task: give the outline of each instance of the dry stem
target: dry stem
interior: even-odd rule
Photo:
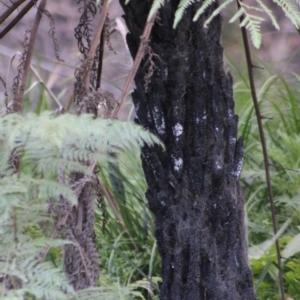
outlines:
[[[158,11],[157,9],[150,21],[146,23],[143,33],[144,34],[140,37],[141,41],[132,67],[128,76],[124,87],[121,96],[120,100],[119,105],[114,114],[114,117],[118,118],[121,111],[124,105],[126,99],[131,87],[136,74],[145,53],[145,50],[149,41],[150,34],[156,18]]]
[[[26,87],[29,75],[31,60],[32,60],[34,45],[36,40],[38,28],[43,14],[43,12],[46,6],[47,0],[41,0],[36,16],[35,21],[32,28],[29,43],[28,48],[24,65],[24,70],[21,82],[17,93],[14,100],[13,101],[13,108],[14,112],[21,112],[22,103],[24,98],[25,87]]]

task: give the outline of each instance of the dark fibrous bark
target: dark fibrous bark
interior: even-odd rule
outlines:
[[[248,264],[247,247],[244,219],[244,205],[239,184],[243,155],[243,143],[241,138],[237,140],[237,130],[238,118],[234,113],[234,104],[232,92],[232,79],[229,73],[225,73],[223,66],[223,49],[220,43],[221,19],[218,15],[210,24],[208,29],[203,29],[203,23],[217,4],[208,11],[196,22],[192,22],[192,17],[200,4],[196,3],[188,8],[176,30],[172,29],[175,11],[180,0],[166,1],[153,27],[149,47],[151,53],[146,53],[135,79],[136,88],[133,95],[137,116],[137,122],[160,137],[165,144],[166,152],[158,147],[144,147],[142,153],[142,163],[148,185],[146,195],[150,208],[155,216],[155,231],[158,247],[162,260],[162,282],[160,294],[160,299],[214,299],[218,300],[255,299],[251,272]],[[148,0],[131,0],[127,6],[124,0],[120,0],[125,12],[125,19],[130,32],[127,38],[129,48],[133,57],[135,57],[152,1]],[[154,62],[155,70],[149,82],[145,83],[150,66],[149,58]]]

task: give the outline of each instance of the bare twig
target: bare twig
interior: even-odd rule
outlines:
[[[102,7],[101,14],[100,12],[98,23],[91,42],[90,48],[87,54],[86,60],[88,64],[89,68],[89,70],[85,78],[85,87],[88,92],[89,89],[90,79],[92,68],[93,61],[95,56],[97,47],[99,43],[99,37],[101,36],[107,15],[108,14],[109,4],[108,0],[104,0]]]
[[[105,34],[105,30],[102,30],[100,37],[99,54],[98,60],[97,75],[97,83],[96,90],[98,90],[101,86],[102,69],[103,65],[104,46]]]
[[[146,23],[140,43],[134,62],[126,81],[125,85],[122,92],[120,100],[119,105],[114,114],[114,117],[118,117],[121,111],[131,87],[136,74],[142,60],[144,56],[145,50],[149,41],[150,34],[156,18],[158,11],[158,9],[154,14],[150,21]]]
[[[31,61],[32,59],[34,46],[37,35],[37,33],[41,18],[42,18],[43,12],[46,6],[47,0],[41,0],[41,2],[38,8],[36,15],[35,21],[32,28],[29,43],[23,70],[24,70],[22,78],[18,92],[15,97],[13,101],[13,108],[14,112],[19,112],[21,111],[22,103],[23,101],[25,88],[28,80]]]
[[[32,7],[36,4],[37,0],[31,0],[30,2],[26,4],[26,5],[12,21],[1,31],[0,35],[0,39],[1,39],[17,24]],[[7,12],[10,13],[6,16],[1,16],[0,24],[8,17],[11,12],[15,10],[24,0],[16,3],[22,2],[16,6],[13,5],[6,11],[7,14]],[[12,11],[10,11],[10,8],[13,7],[14,7]],[[2,17],[4,18],[2,21]]]
[[[276,216],[276,212],[273,195],[271,180],[268,155],[266,141],[262,122],[262,118],[257,97],[255,86],[253,71],[254,66],[252,62],[249,44],[246,29],[245,27],[241,27],[242,34],[245,51],[246,56],[249,79],[251,92],[255,110],[259,131],[263,154],[266,178],[268,191],[268,195],[271,208],[273,228],[275,236],[278,231]],[[281,295],[281,299],[283,300],[285,299],[281,263],[281,255],[278,237],[275,241],[277,256],[277,262],[279,269],[279,284]],[[240,25],[244,19],[243,14],[240,18]],[[237,1],[238,9],[240,9],[240,4],[238,0]]]
[[[18,8],[22,3],[26,1],[27,0],[18,0],[9,7],[8,8],[0,17],[0,24],[2,24],[10,14]]]

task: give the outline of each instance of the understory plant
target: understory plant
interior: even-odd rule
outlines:
[[[136,149],[145,143],[149,144],[160,143],[157,138],[135,124],[101,119],[94,119],[92,115],[84,115],[78,116],[67,114],[56,116],[51,112],[46,111],[38,116],[32,113],[22,116],[18,114],[10,114],[0,119],[0,193],[1,197],[0,208],[0,274],[1,284],[0,299],[72,299],[76,298],[81,299],[112,299],[121,293],[128,299],[134,295],[141,298],[141,294],[129,286],[123,288],[103,285],[98,288],[98,281],[95,288],[83,289],[77,292],[69,282],[64,271],[62,259],[66,252],[68,245],[73,244],[76,248],[76,241],[63,239],[65,235],[69,230],[66,225],[66,218],[74,208],[79,206],[78,198],[85,185],[92,183],[99,186],[101,180],[90,167],[92,161],[96,162],[100,166],[109,161],[112,166],[117,160],[112,156]],[[85,252],[80,252],[81,257],[77,258],[79,264],[81,260],[90,275],[98,268],[99,260],[97,255],[95,260]],[[74,187],[73,176],[78,173],[85,175]],[[96,201],[102,204],[95,193],[92,207]],[[106,209],[102,206],[103,214]],[[86,225],[90,220],[85,220]],[[90,246],[85,245],[86,249]]]

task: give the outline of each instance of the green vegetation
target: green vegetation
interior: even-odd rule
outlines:
[[[78,116],[67,114],[56,116],[50,112],[45,111],[38,116],[31,113],[23,117],[18,114],[10,114],[2,118],[0,124],[0,193],[1,197],[0,208],[1,215],[0,220],[0,276],[3,281],[1,285],[1,299],[49,299],[86,299],[94,295],[95,299],[114,299],[123,294],[126,299],[131,295],[141,296],[139,292],[131,291],[135,286],[122,287],[116,283],[116,287],[102,285],[98,288],[83,290],[76,293],[68,282],[62,269],[60,246],[73,242],[54,238],[55,226],[63,226],[63,220],[55,221],[49,207],[57,205],[62,197],[68,199],[71,205],[68,209],[78,205],[77,198],[83,183],[75,188],[69,181],[73,173],[83,173],[88,178],[92,176],[92,170],[83,161],[96,161],[102,166],[109,162],[112,166],[116,161],[111,155],[135,150],[145,143],[151,144],[160,143],[158,139],[134,124],[102,119],[94,119],[92,115],[84,115]],[[98,234],[98,242],[106,236],[110,236],[110,244],[114,237],[114,233],[121,235],[122,229],[114,225],[115,221],[111,219],[106,230],[109,235]],[[123,277],[130,275],[124,270],[117,274]],[[114,246],[118,247],[118,239],[114,239]],[[137,260],[142,261],[148,258],[144,257]],[[51,250],[48,254],[49,246]]]
[[[85,114],[78,116],[67,114],[56,115],[52,112],[45,87],[40,87],[40,98],[33,104],[31,90],[36,87],[33,81],[24,101],[22,114],[9,114],[0,118],[0,299],[86,299],[158,299],[160,276],[160,261],[154,235],[155,225],[144,195],[146,185],[140,161],[140,147],[145,143],[160,144],[157,138],[132,123],[123,123],[106,119],[96,119],[91,115]],[[258,93],[268,145],[273,189],[279,226],[278,234],[283,260],[282,270],[277,268],[271,214],[269,204],[260,141],[246,72],[232,63],[230,67],[234,75],[234,88],[236,112],[239,116],[239,131],[245,142],[245,152],[242,182],[246,205],[249,243],[249,254],[258,300],[279,299],[278,272],[282,271],[286,296],[300,300],[300,107],[300,74],[273,75],[271,71],[265,78],[258,78],[259,87]],[[88,177],[96,174],[103,199],[96,201],[95,243],[99,252],[100,280],[97,287],[75,291],[68,281],[63,271],[63,246],[71,243],[55,232],[58,225],[56,216],[49,212],[49,205],[59,203],[61,197],[67,198],[73,206],[77,206],[76,190],[58,177],[63,173],[67,178],[76,172]],[[260,46],[260,27],[254,22],[252,35],[253,45]],[[194,1],[180,1],[175,24],[181,18],[185,8]],[[281,4],[289,17],[291,10],[280,1],[273,1]],[[96,171],[91,170],[87,162],[96,162]],[[163,5],[164,1],[153,1],[157,8]],[[264,9],[276,27],[276,20]],[[203,3],[208,6],[215,1],[210,0]],[[256,4],[262,5],[262,1],[256,0]],[[244,5],[245,15],[248,8]],[[298,22],[292,15],[291,20]],[[224,6],[232,2],[227,0]]]
[[[284,285],[286,294],[294,299],[300,299],[300,257],[299,244],[300,196],[299,173],[300,169],[299,148],[299,131],[300,127],[299,118],[299,77],[294,74],[284,74],[276,76],[274,75],[260,80],[260,88],[258,92],[262,116],[266,117],[264,123],[268,145],[273,191],[276,204],[277,219],[279,224],[279,230],[278,235],[283,258],[283,269]],[[245,197],[248,222],[249,254],[251,266],[254,277],[258,299],[278,299],[279,295],[277,283],[278,273],[271,215],[267,192],[261,147],[249,89],[246,78],[240,74],[239,80],[235,82],[235,97],[237,114],[240,116],[239,129],[245,140],[245,149],[244,166],[242,176],[243,188]]]
[[[0,182],[1,202],[1,260],[0,275],[8,275],[14,278],[15,290],[6,290],[4,281],[1,285],[1,299],[21,299],[25,295],[35,296],[38,300],[45,296],[49,299],[63,299],[62,290],[74,296],[74,292],[61,271],[61,259],[60,246],[67,242],[60,239],[50,239],[51,232],[42,226],[43,222],[51,219],[47,212],[47,198],[57,199],[59,195],[65,195],[76,204],[76,200],[71,190],[54,180],[59,169],[89,173],[88,168],[79,163],[80,159],[99,159],[99,175],[108,192],[106,196],[107,221],[103,230],[103,208],[97,208],[96,235],[97,246],[100,252],[101,275],[99,284],[101,288],[93,292],[101,292],[104,299],[143,299],[142,297],[157,295],[160,270],[153,230],[154,225],[144,197],[146,186],[138,154],[138,145],[144,140],[151,142],[157,140],[133,125],[98,119],[94,120],[90,115],[81,116],[63,115],[56,117],[51,113],[44,112],[39,116],[28,114],[25,118],[18,115],[9,115],[1,119],[1,178]],[[300,145],[299,98],[299,77],[292,75],[271,76],[262,83],[259,91],[262,115],[268,117],[264,124],[267,134],[273,185],[279,224],[280,243],[283,257],[283,269],[285,292],[294,299],[300,299],[300,246],[300,197],[300,164],[299,153]],[[236,110],[240,117],[240,133],[244,135],[246,148],[242,178],[246,202],[249,242],[249,256],[259,299],[278,299],[276,256],[272,231],[272,221],[267,198],[262,155],[249,90],[245,78],[241,77],[235,83]],[[15,174],[7,165],[12,154],[21,153],[20,170]],[[125,189],[125,198],[118,197],[119,190],[113,185],[111,173],[121,179]],[[112,150],[111,145],[118,146],[118,168],[107,163],[113,159],[107,155],[107,150]],[[48,244],[51,248],[44,263],[37,264],[40,254]],[[94,142],[85,135],[89,129],[98,138]],[[80,142],[74,150],[71,145],[75,140]],[[19,282],[26,283],[21,289],[17,289]],[[100,147],[104,147],[101,154],[94,151]],[[79,300],[88,295],[81,291]],[[103,129],[108,128],[110,133]],[[41,97],[40,102],[45,100]]]

